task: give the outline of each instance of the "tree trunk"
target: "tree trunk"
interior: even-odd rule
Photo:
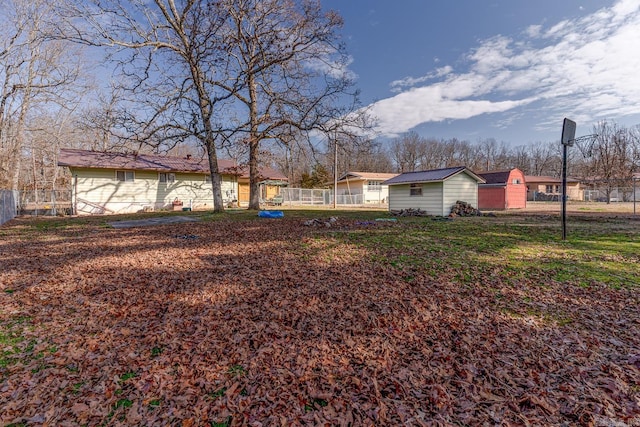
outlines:
[[[250,100],[250,129],[249,152],[250,193],[249,210],[260,210],[258,159],[259,153],[258,117],[257,92],[256,82],[253,75],[249,75],[248,79]]]
[[[211,176],[211,180],[213,195],[214,212],[224,212],[224,207],[221,188],[222,178],[219,172],[218,168],[217,155],[214,141],[211,130],[207,129],[206,139],[205,143]],[[210,128],[210,125],[204,126]]]

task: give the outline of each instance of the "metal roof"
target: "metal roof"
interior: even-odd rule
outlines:
[[[180,172],[210,174],[208,161],[206,157],[189,156],[185,157],[175,157],[159,155],[141,154],[129,154],[93,151],[77,149],[60,149],[57,165],[76,168],[119,169],[128,170],[146,170],[164,172]],[[225,159],[218,159],[218,166],[220,173],[248,177],[248,166],[238,166],[234,161]],[[260,176],[267,179],[287,180],[286,176],[275,170],[266,167],[260,169]]]
[[[414,183],[439,182],[443,181],[452,176],[462,172],[466,173],[477,181],[482,183],[486,181],[464,166],[460,166],[456,167],[424,171],[406,172],[401,174],[384,182],[385,185],[394,185]]]
[[[506,171],[484,172],[477,174],[481,177],[486,181],[486,184],[507,184],[511,171],[510,169]]]

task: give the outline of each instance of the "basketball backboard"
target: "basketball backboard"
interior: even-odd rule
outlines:
[[[576,122],[573,121],[567,118],[564,118],[561,142],[564,145],[569,146],[573,146],[575,138],[576,126]]]

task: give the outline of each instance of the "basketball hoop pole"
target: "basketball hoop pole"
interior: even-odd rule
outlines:
[[[635,176],[632,177],[633,185],[633,209],[634,217],[636,214],[636,181],[640,180],[640,177],[636,178]]]
[[[567,176],[567,145],[563,143],[563,151],[562,174],[562,186],[561,195],[562,199],[561,204],[562,231],[562,240],[566,240],[567,233],[566,214],[566,206]]]
[[[561,141],[563,148],[562,175],[561,209],[562,227],[562,240],[566,240],[567,232],[566,204],[567,200],[567,147],[572,146],[575,140],[576,123],[566,117],[563,122],[563,127]]]

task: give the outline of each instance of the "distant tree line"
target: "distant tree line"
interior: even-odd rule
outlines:
[[[393,172],[398,173],[465,165],[475,172],[497,171],[518,168],[526,175],[560,177],[562,168],[562,150],[559,142],[537,142],[524,145],[512,145],[490,138],[472,142],[455,138],[443,139],[423,137],[414,132],[408,132],[383,145],[380,141],[364,140],[356,142],[351,141],[338,145],[338,176],[350,171],[371,172]],[[628,189],[632,184],[633,173],[640,173],[640,126],[626,127],[605,120],[594,125],[591,131],[593,137],[577,143],[568,150],[568,167],[570,176],[606,193],[607,198],[615,188]],[[292,185],[310,186],[325,182],[324,186],[330,186],[333,178],[335,147],[328,147],[322,154],[315,153],[307,147],[301,146],[295,150],[271,156],[272,165],[287,173]]]
[[[70,189],[70,179],[55,165],[60,147],[139,153],[198,154],[209,160],[215,207],[222,209],[217,158],[230,158],[249,166],[251,178],[251,207],[258,207],[258,167],[271,166],[287,175],[292,186],[314,187],[330,185],[334,178],[349,171],[402,172],[465,165],[477,172],[518,168],[528,175],[561,176],[561,147],[557,141],[514,144],[489,138],[476,141],[429,138],[410,131],[391,140],[369,139],[360,136],[372,125],[365,109],[360,108],[352,76],[347,72],[348,56],[338,36],[343,21],[335,11],[324,11],[317,0],[302,2],[290,0],[214,0],[206,3],[194,0],[116,0],[76,2],[33,0],[10,0],[0,3],[3,25],[0,29],[0,188],[27,190]],[[615,188],[629,186],[633,174],[640,172],[640,131],[637,126],[628,128],[609,120],[596,123],[591,133],[598,135],[589,148],[585,144],[570,148],[569,174],[610,194]],[[112,73],[106,86],[90,65],[89,55],[105,55]]]

